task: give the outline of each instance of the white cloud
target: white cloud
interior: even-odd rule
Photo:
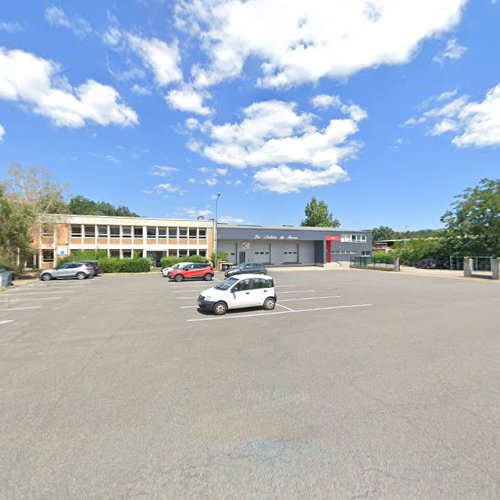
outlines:
[[[5,129],[0,123],[0,144],[3,140],[3,138],[5,134]]]
[[[45,8],[45,18],[50,25],[63,27],[71,30],[77,37],[82,38],[91,33],[92,29],[90,25],[86,20],[79,16],[75,16],[71,19],[69,19],[63,10],[59,7],[53,5]]]
[[[336,165],[319,171],[310,169],[294,169],[282,164],[282,166],[262,169],[255,173],[254,178],[257,188],[266,190],[282,194],[286,193],[297,192],[301,189],[315,187],[324,186],[348,179],[348,175],[340,166]]]
[[[358,120],[365,118],[366,112],[354,104],[340,106],[340,113],[348,116],[331,119],[325,127],[319,128],[314,125],[314,114],[298,112],[296,104],[280,101],[264,101],[252,104],[243,110],[243,118],[240,122],[217,125],[208,121],[204,123],[201,132],[209,135],[206,141],[198,141],[197,151],[216,163],[241,168],[260,168],[253,177],[258,188],[284,193],[296,191],[301,188],[332,184],[347,178],[345,171],[339,166],[340,162],[355,155],[361,146],[351,138],[358,130]]]
[[[177,186],[175,186],[170,183],[163,183],[155,186],[155,190],[159,192],[176,193],[176,192],[182,194],[184,191],[180,188]]]
[[[171,108],[185,112],[189,112],[201,115],[208,115],[212,113],[212,110],[208,107],[203,105],[204,98],[211,97],[206,91],[199,91],[190,86],[186,85],[180,88],[172,90],[167,94],[166,99]]]
[[[202,167],[198,170],[202,173],[207,173],[211,170],[207,167]]]
[[[456,39],[449,39],[444,50],[434,56],[433,61],[442,65],[447,61],[454,61],[460,59],[465,53],[467,49],[466,47],[458,44]]]
[[[326,109],[330,107],[335,107],[341,110],[345,114],[350,115],[354,121],[361,121],[367,117],[366,111],[359,106],[355,104],[344,104],[338,95],[334,95],[321,94],[314,96],[311,100],[311,104],[315,107],[321,109]]]
[[[216,171],[217,174],[221,176],[226,176],[228,172],[228,169],[226,168],[217,168]]]
[[[245,222],[243,218],[233,217],[234,216],[223,215],[218,218],[218,222],[220,223],[227,224],[242,224]]]
[[[151,93],[151,91],[146,87],[136,84],[134,84],[131,89],[132,92],[138,95],[143,95],[143,96],[152,94]]]
[[[203,209],[193,208],[182,208],[184,209],[179,209],[177,210],[177,214],[193,218],[201,217],[208,218],[212,217],[212,210],[208,208]]]
[[[155,38],[146,39],[132,34],[127,34],[126,37],[130,46],[140,57],[144,65],[150,68],[153,72],[156,83],[160,86],[164,86],[170,83],[182,80],[182,73],[180,67],[180,63],[181,59],[177,43],[168,44],[162,40]]]
[[[500,147],[500,83],[486,92],[484,100],[477,102],[471,101],[468,96],[457,97],[444,105],[427,110],[420,117],[411,119],[413,124],[418,123],[431,123],[430,135],[441,135],[445,133],[452,133],[453,137],[451,142],[458,147]],[[450,94],[453,98],[456,94]]]
[[[78,128],[92,122],[105,126],[110,125],[130,126],[138,123],[138,117],[134,110],[121,102],[120,94],[113,88],[90,79],[77,87],[73,87],[64,77],[59,74],[59,66],[53,62],[21,50],[9,50],[0,48],[0,98],[7,100],[23,102],[30,105],[34,113],[49,117],[55,125]]]
[[[174,167],[161,165],[153,165],[151,175],[161,177],[165,177],[170,174],[174,172],[178,171],[178,169]]]
[[[116,157],[113,155],[109,154],[106,156],[106,160],[113,163],[117,163],[117,164],[121,163],[121,160],[120,160]]]
[[[25,30],[24,29],[23,26],[18,23],[12,22],[0,22],[0,32],[13,33],[21,32]]]
[[[261,62],[261,75],[257,83],[267,87],[284,87],[309,82],[316,82],[322,77],[345,78],[362,70],[385,64],[400,64],[408,62],[424,40],[448,31],[459,22],[466,0],[372,0],[353,0],[344,2],[327,0],[202,0],[180,0],[175,9],[177,27],[199,38],[201,47],[207,54],[209,63],[203,66],[195,65],[192,72],[196,86],[209,86],[240,75],[247,60],[252,57]]]

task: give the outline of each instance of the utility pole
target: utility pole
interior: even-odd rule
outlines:
[[[218,238],[217,231],[218,209],[218,201],[221,196],[222,192],[218,192],[215,202],[215,211],[214,232],[214,244],[215,254],[214,259],[215,271],[217,271],[218,259],[218,246],[217,242]]]

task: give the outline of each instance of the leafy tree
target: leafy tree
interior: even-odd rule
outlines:
[[[414,238],[409,241],[398,242],[394,248],[395,253],[400,257],[402,264],[414,265],[419,261],[426,259],[447,259],[451,253],[446,238],[440,238],[424,239]]]
[[[394,239],[395,235],[395,233],[393,229],[387,226],[378,226],[380,227],[373,228],[372,233],[373,237],[373,241],[389,240]]]
[[[29,206],[11,203],[5,195],[5,189],[0,184],[0,267],[4,267],[14,268],[24,261],[24,258],[33,253],[31,242],[30,229],[33,218],[33,215]]]
[[[463,256],[500,256],[500,179],[482,179],[476,187],[466,189],[463,193],[455,197],[456,201],[452,204],[451,209],[442,216],[441,221],[447,226],[446,239],[455,252]]]
[[[318,227],[330,227],[335,228],[340,226],[340,223],[338,219],[334,219],[332,214],[329,211],[326,202],[322,201],[317,201],[315,197],[312,197],[311,202],[306,204],[305,211],[306,219],[301,222],[301,226]]]
[[[124,206],[120,206],[116,207],[107,202],[96,202],[80,195],[71,198],[68,206],[71,214],[86,215],[97,215],[120,216],[125,216],[138,217],[140,216]]]
[[[410,231],[395,231],[392,239],[397,239],[427,238],[440,237],[444,235],[444,231],[441,229],[420,229],[422,230]]]

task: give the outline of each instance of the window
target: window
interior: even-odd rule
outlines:
[[[110,257],[115,258],[119,258],[120,256],[120,251],[115,249],[116,250],[110,250]]]
[[[190,228],[189,231],[189,238],[192,239],[196,239],[197,237],[197,229],[195,228]]]
[[[108,235],[108,230],[107,226],[98,226],[98,237],[103,238],[107,237]]]
[[[205,228],[199,228],[198,233],[199,235],[199,239],[206,239],[207,235],[206,230]]]
[[[166,239],[167,235],[167,229],[165,228],[158,228],[158,238],[162,239]]]
[[[272,279],[256,278],[254,279],[253,280],[253,284],[252,288],[255,289],[269,288],[273,287],[273,284]]]
[[[156,239],[156,227],[147,227],[146,231],[148,240],[149,239]]]
[[[371,256],[371,251],[362,251],[362,256]]]
[[[168,237],[171,238],[177,238],[177,228],[169,228],[168,231]]]
[[[123,250],[122,252],[123,258],[131,258],[132,256],[132,251],[130,250]]]
[[[82,235],[82,230],[80,225],[72,225],[71,228],[71,237],[81,237]]]
[[[143,238],[143,227],[134,227],[134,238]]]
[[[54,251],[52,250],[42,250],[42,261],[45,262],[53,262],[54,260]]]
[[[249,290],[251,289],[250,280],[251,279],[244,279],[246,280],[242,280],[236,285],[235,286],[234,291],[238,291],[237,292]]]
[[[185,249],[180,249],[179,252],[179,257],[183,257],[187,256],[187,250]]]
[[[184,239],[188,238],[187,237],[187,228],[180,228],[179,231],[179,238]]]
[[[206,257],[206,250],[199,250],[199,255],[203,257]]]
[[[131,227],[127,226],[123,227],[122,228],[122,237],[126,238],[130,238],[131,236]]]
[[[85,237],[90,238],[95,238],[96,234],[94,225],[85,225],[84,227]]]
[[[111,226],[110,229],[110,237],[113,238],[119,238],[120,236],[120,227],[118,226]]]
[[[189,254],[190,256],[197,255],[197,251],[193,249],[194,250],[189,250]]]

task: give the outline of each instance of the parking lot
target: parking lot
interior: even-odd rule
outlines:
[[[497,282],[355,270],[313,271],[273,271],[279,303],[273,311],[246,308],[218,317],[197,311],[196,302],[199,292],[214,284],[199,282],[172,283],[157,274],[106,276],[84,281],[50,281],[0,293],[0,498],[411,498],[498,498],[500,494],[500,287]]]

